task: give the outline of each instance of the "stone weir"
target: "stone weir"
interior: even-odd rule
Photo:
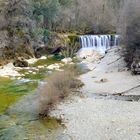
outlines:
[[[87,49],[92,49],[102,53],[104,53],[106,50],[116,46],[119,46],[120,38],[120,36],[118,35],[82,35],[81,37],[80,35],[80,40],[81,48],[86,50]]]

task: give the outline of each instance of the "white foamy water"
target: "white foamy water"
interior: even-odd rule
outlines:
[[[88,49],[89,47],[89,49],[93,48],[92,49],[97,51],[103,53],[108,49],[112,47],[120,45],[119,44],[120,36],[118,35],[84,35],[80,36],[80,41],[82,49],[84,48],[85,50],[85,48]]]

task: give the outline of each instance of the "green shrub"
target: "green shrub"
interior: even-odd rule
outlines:
[[[66,42],[65,40],[65,44],[64,47],[61,48],[61,52],[64,57],[66,58],[71,57],[71,58],[75,56],[77,52],[80,48],[80,45],[78,36],[70,35],[72,36],[68,36],[69,40],[69,41]]]

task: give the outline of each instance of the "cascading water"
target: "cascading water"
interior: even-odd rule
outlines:
[[[118,35],[82,35],[84,36],[80,36],[80,41],[82,49],[92,49],[102,53],[105,53],[106,50],[113,47],[114,46],[118,46],[119,44],[120,36]]]

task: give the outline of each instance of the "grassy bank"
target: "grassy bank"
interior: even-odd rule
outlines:
[[[47,75],[49,75],[47,67],[48,66],[52,64],[59,63],[63,63],[59,60],[61,60],[61,57],[59,56],[53,56],[46,59],[41,60],[41,59],[36,62],[36,63],[30,65],[29,69],[23,69],[19,70],[19,73],[25,75],[21,77],[27,79],[32,80],[28,82],[18,82],[18,80],[12,80],[8,78],[6,78],[0,77],[0,114],[4,113],[7,108],[12,104],[16,102],[21,96],[31,93],[36,89],[37,89],[38,85],[38,81],[45,79]],[[42,68],[38,68],[38,66],[43,66]]]
[[[29,93],[33,92],[33,90],[35,90],[37,88],[38,84],[37,82],[32,82],[22,83],[18,83],[14,80],[12,80],[8,78],[4,78],[0,77],[0,114],[4,113],[4,112],[7,108],[9,106],[13,103],[17,101],[17,99],[18,99],[22,96]]]

